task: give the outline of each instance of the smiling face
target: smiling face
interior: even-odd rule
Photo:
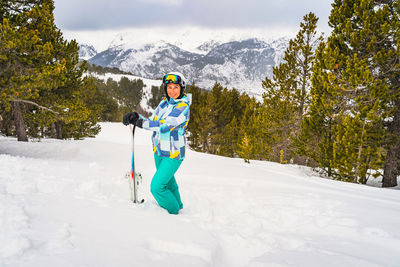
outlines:
[[[169,83],[168,85],[167,83],[167,93],[170,98],[177,99],[180,95],[180,85],[178,84]]]

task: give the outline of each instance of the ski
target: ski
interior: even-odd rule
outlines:
[[[144,202],[144,198],[139,200],[138,192],[142,181],[142,177],[140,173],[136,173],[135,171],[134,156],[134,135],[136,126],[134,125],[132,130],[132,126],[130,124],[130,129],[132,133],[132,139],[131,137],[132,147],[132,152],[131,167],[129,183],[130,187],[131,199],[133,203],[140,204]]]

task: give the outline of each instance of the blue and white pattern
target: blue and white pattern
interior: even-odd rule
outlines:
[[[183,160],[185,156],[185,147],[186,143],[185,132],[189,121],[190,111],[190,107],[192,100],[192,94],[186,94],[180,99],[169,98],[168,101],[165,97],[157,107],[149,118],[140,117],[143,119],[142,128],[153,131],[152,140],[154,153],[162,157],[167,157],[180,160]]]

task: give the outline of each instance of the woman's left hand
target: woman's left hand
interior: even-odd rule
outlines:
[[[132,112],[125,114],[123,117],[123,124],[126,125],[131,124],[135,125],[135,124],[139,117],[139,114],[136,112]]]

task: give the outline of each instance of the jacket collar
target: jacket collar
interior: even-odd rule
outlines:
[[[171,105],[174,105],[181,102],[184,102],[190,105],[191,103],[191,94],[184,94],[184,95],[182,98],[178,99],[173,99],[171,96],[168,100],[168,98],[166,98],[167,103]]]

